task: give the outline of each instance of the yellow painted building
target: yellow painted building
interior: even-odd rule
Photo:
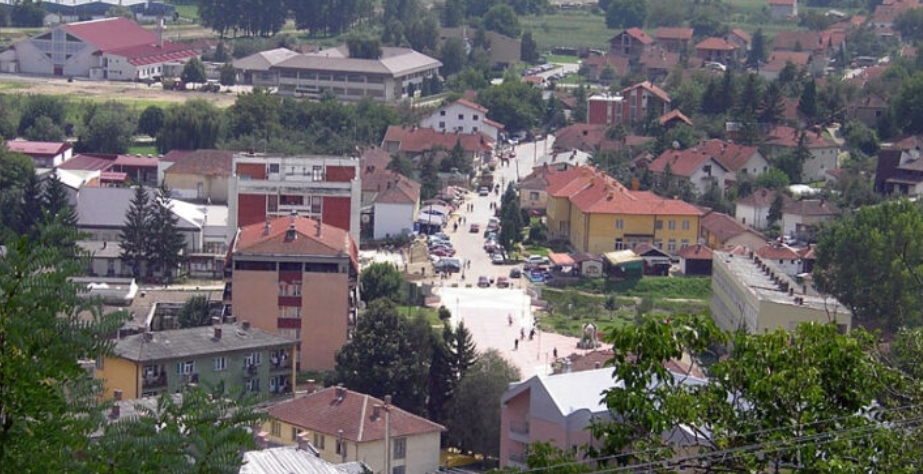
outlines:
[[[548,194],[548,221],[549,229],[554,237],[567,239],[578,251],[601,254],[614,250],[631,249],[641,244],[647,244],[674,253],[684,246],[696,244],[701,219],[704,213],[693,205],[676,199],[667,199],[648,192],[630,190],[603,173],[588,167],[583,167],[550,176]]]
[[[375,473],[408,474],[423,474],[438,471],[441,435],[445,427],[395,407],[371,396],[351,391],[341,387],[331,387],[277,404],[268,410],[269,418],[261,428],[270,444],[299,445],[300,438],[311,443],[319,452],[321,458],[332,463],[362,461]]]

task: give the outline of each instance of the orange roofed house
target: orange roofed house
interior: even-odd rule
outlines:
[[[225,292],[225,302],[230,302],[230,312],[237,321],[248,321],[257,328],[301,341],[299,370],[331,370],[335,367],[334,354],[347,340],[356,323],[358,295],[357,282],[358,269],[357,260],[358,248],[350,233],[340,228],[309,218],[293,215],[289,217],[267,218],[264,223],[252,224],[241,228],[233,240],[225,272],[228,280]]]
[[[375,473],[392,474],[421,474],[438,471],[439,467],[441,433],[445,430],[443,426],[407,412],[388,403],[372,396],[348,390],[340,386],[326,388],[308,395],[276,404],[267,411],[271,419],[264,424],[263,429],[272,444],[298,445],[300,440],[310,442],[324,460],[334,463],[362,461]]]
[[[697,242],[699,224],[703,212],[691,204],[675,199],[667,199],[645,191],[633,191],[597,169],[590,167],[575,167],[548,176],[548,200],[547,207],[548,225],[553,237],[568,240],[578,251],[601,254],[615,250],[629,249],[645,244],[673,253],[684,246]]]

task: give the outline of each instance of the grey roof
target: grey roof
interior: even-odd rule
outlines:
[[[78,223],[78,227],[105,228],[121,228],[125,223],[127,213],[134,195],[134,189],[128,188],[104,187],[83,187],[77,194],[76,210]],[[179,215],[178,228],[183,231],[199,229],[199,226]]]
[[[271,50],[260,52],[240,59],[234,60],[233,64],[236,69],[268,71],[270,67],[300,54],[285,48],[279,48]]]
[[[395,76],[402,76],[439,67],[443,64],[438,60],[408,48],[388,47],[383,47],[381,59],[367,59],[349,58],[345,45],[313,53],[294,56],[275,65],[280,68],[305,69],[351,73],[371,73]]]
[[[117,341],[114,353],[122,358],[138,362],[164,360],[240,351],[293,344],[294,340],[260,330],[252,327],[244,331],[241,325],[224,324],[219,325],[146,333],[129,336]],[[213,337],[216,326],[222,328],[222,335],[220,339]],[[152,340],[146,339],[152,336]]]
[[[365,465],[357,462],[335,465],[308,452],[293,446],[287,446],[244,452],[243,463],[238,474],[350,474],[367,472],[360,469]],[[360,466],[358,471],[353,465]]]
[[[120,258],[121,250],[120,242],[116,241],[104,241],[80,240],[75,243],[82,249],[90,253],[92,257],[99,258]]]

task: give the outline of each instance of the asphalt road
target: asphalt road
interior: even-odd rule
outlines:
[[[576,351],[577,338],[542,332],[539,327],[531,340],[528,336],[535,325],[529,292],[529,281],[523,278],[510,280],[512,286],[508,289],[476,287],[479,275],[495,279],[502,276],[508,277],[510,269],[517,264],[493,265],[483,248],[484,240],[483,232],[494,211],[489,207],[492,202],[499,206],[500,196],[492,191],[489,196],[483,197],[471,192],[449,225],[447,233],[459,257],[470,261],[470,268],[445,280],[436,280],[441,286],[438,290],[442,303],[453,313],[453,323],[464,322],[480,351],[494,347],[520,370],[524,379],[539,374],[549,373],[555,350],[561,358]],[[497,182],[501,184],[501,194],[507,184],[529,174],[537,157],[551,149],[552,137],[548,141],[528,142],[515,147],[517,157],[511,160],[508,166],[496,168],[495,175]],[[471,223],[479,224],[481,230],[475,234],[468,231]],[[457,231],[452,231],[454,221],[461,222]]]

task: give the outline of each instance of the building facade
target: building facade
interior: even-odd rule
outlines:
[[[368,395],[348,390],[338,386],[320,390],[295,399],[276,404],[268,410],[270,418],[263,426],[268,442],[286,445],[298,445],[300,440],[311,442],[321,458],[332,463],[363,462],[375,473],[405,474],[425,474],[439,470],[440,442],[444,427],[391,405],[387,396],[384,401]]]
[[[97,361],[95,376],[104,382],[105,398],[112,398],[117,389],[123,398],[129,399],[174,393],[189,384],[215,384],[223,382],[228,389],[243,388],[248,392],[277,394],[291,391],[295,378],[296,341],[253,328],[246,321],[239,324],[226,324],[138,334],[121,338],[116,343],[113,355]]]
[[[250,321],[255,327],[300,341],[300,370],[333,370],[335,352],[347,341],[356,324],[359,297],[358,284],[358,247],[348,231],[310,218],[293,215],[289,217],[266,217],[265,222],[241,227],[232,243],[230,260],[225,267],[226,282],[225,301],[231,305],[225,310],[238,321]]]
[[[473,102],[464,99],[460,99],[434,111],[420,120],[420,126],[444,132],[482,133],[499,143],[500,134],[504,127],[503,125],[487,118],[488,109]]]
[[[778,329],[793,330],[799,323],[808,322],[825,323],[834,322],[845,332],[851,328],[852,316],[849,310],[832,297],[817,293],[806,279],[800,282],[777,267],[774,262],[762,259],[752,251],[743,256],[724,252],[714,252],[712,273],[712,296],[710,308],[712,316],[719,327],[729,331],[744,330],[750,333],[761,333]]]
[[[234,155],[232,173],[229,179],[229,216],[228,226],[232,234],[237,228],[266,221],[267,217],[289,216],[293,211],[299,215],[319,219],[325,224],[336,226],[351,233],[354,240],[359,240],[361,191],[358,158],[314,155],[298,156],[268,155],[248,153]]]

